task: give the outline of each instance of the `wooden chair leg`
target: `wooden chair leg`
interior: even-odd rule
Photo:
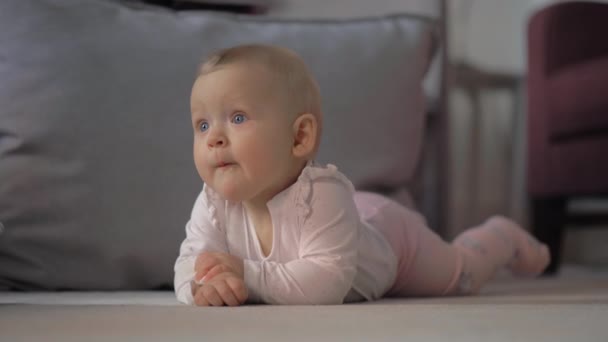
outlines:
[[[561,259],[561,252],[563,236],[563,232],[566,221],[566,198],[536,198],[532,199],[531,208],[531,212],[532,232],[539,240],[548,245],[551,255],[551,262],[545,272],[544,275],[552,275],[557,273]]]

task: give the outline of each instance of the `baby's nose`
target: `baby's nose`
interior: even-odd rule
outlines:
[[[225,146],[227,141],[225,136],[220,134],[216,134],[210,137],[209,136],[208,143],[209,147],[221,147]]]

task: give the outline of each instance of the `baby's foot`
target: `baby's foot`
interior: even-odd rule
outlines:
[[[546,268],[550,261],[550,254],[547,246],[539,241],[513,221],[507,218],[500,216],[495,216],[488,219],[487,224],[492,227],[494,233],[500,236],[505,242],[510,241],[513,245],[513,255],[511,260],[507,266],[514,274],[526,276],[532,276],[540,274]]]

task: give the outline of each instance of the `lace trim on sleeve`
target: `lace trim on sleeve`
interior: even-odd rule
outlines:
[[[208,208],[209,214],[209,218],[213,226],[217,229],[219,229],[219,222],[217,216],[217,204],[221,200],[218,194],[205,184],[203,190],[204,198]]]
[[[298,179],[299,186],[296,189],[294,198],[297,217],[303,221],[308,218],[311,212],[310,201],[310,197],[312,193],[312,179],[310,174],[308,171],[309,167],[308,166],[303,169],[301,174]]]
[[[296,211],[297,215],[300,219],[305,220],[310,216],[311,212],[312,186],[313,188],[314,181],[320,178],[329,178],[334,179],[344,184],[354,194],[355,190],[354,187],[350,181],[345,175],[338,171],[338,168],[332,164],[328,164],[325,167],[319,166],[313,163],[309,163],[302,171],[298,179],[299,186],[296,189],[294,198]]]

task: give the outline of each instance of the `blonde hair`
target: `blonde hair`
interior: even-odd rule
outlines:
[[[259,44],[250,44],[248,45],[241,45],[217,51],[210,55],[199,67],[197,77],[203,76],[217,70],[226,65],[243,62],[250,63],[257,63],[271,72],[285,85],[286,92],[290,106],[294,111],[294,116],[305,113],[310,113],[316,118],[318,129],[314,152],[318,149],[320,142],[322,123],[321,101],[318,85],[303,60],[294,52],[286,48],[276,46]]]

